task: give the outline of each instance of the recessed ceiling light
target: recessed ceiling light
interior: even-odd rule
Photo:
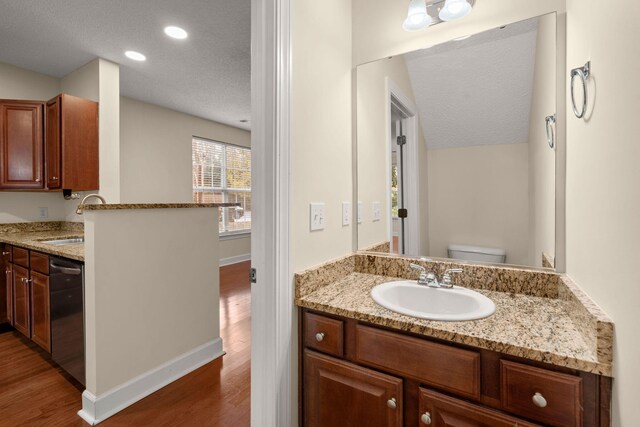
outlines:
[[[188,33],[183,29],[179,27],[175,26],[166,26],[164,30],[165,34],[166,34],[171,37],[177,39],[184,39],[188,37]]]
[[[133,51],[126,51],[125,54],[127,57],[133,60],[138,61],[144,61],[146,60],[146,56],[139,52]]]

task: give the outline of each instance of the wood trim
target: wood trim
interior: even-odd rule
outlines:
[[[251,245],[252,263],[258,274],[257,283],[252,285],[251,405],[251,425],[255,427],[289,426],[294,423],[292,405],[294,401],[296,374],[292,365],[297,347],[292,328],[296,311],[292,302],[293,288],[293,275],[290,265],[290,112],[290,0],[257,0],[252,2],[252,80],[252,130],[251,134],[253,155],[252,172],[253,191],[252,202],[254,208],[262,213],[252,223]]]

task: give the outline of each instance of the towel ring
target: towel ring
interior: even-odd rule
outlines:
[[[556,121],[556,114],[548,116],[545,117],[545,121],[547,140],[548,144],[551,149],[555,149],[555,134],[553,126],[555,125]]]
[[[586,81],[590,74],[590,60],[582,67],[576,68],[571,70],[571,79],[570,86],[572,105],[573,111],[577,118],[582,118],[586,112],[588,99],[588,94]],[[576,76],[580,77],[584,94],[583,99],[581,111],[577,108],[574,95],[574,81]]]

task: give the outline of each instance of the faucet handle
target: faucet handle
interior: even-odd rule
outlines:
[[[450,269],[446,269],[441,281],[441,285],[447,287],[451,287],[453,286],[451,282],[451,274],[454,273],[459,273],[463,272],[463,268],[448,268]]]
[[[424,273],[426,272],[426,268],[422,266],[412,263],[409,264],[410,269],[419,271],[420,273]]]

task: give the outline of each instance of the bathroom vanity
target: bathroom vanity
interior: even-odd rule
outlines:
[[[361,425],[374,426],[476,426],[550,425],[559,426],[608,426],[610,413],[612,323],[578,288],[562,275],[529,270],[438,261],[424,262],[427,269],[438,272],[455,264],[465,269],[456,283],[483,293],[496,303],[496,313],[486,319],[462,322],[439,322],[414,318],[389,311],[373,302],[369,292],[375,285],[400,277],[413,278],[414,273],[405,268],[412,259],[357,254],[296,275],[296,302],[299,307],[300,379],[300,424],[309,426]]]

